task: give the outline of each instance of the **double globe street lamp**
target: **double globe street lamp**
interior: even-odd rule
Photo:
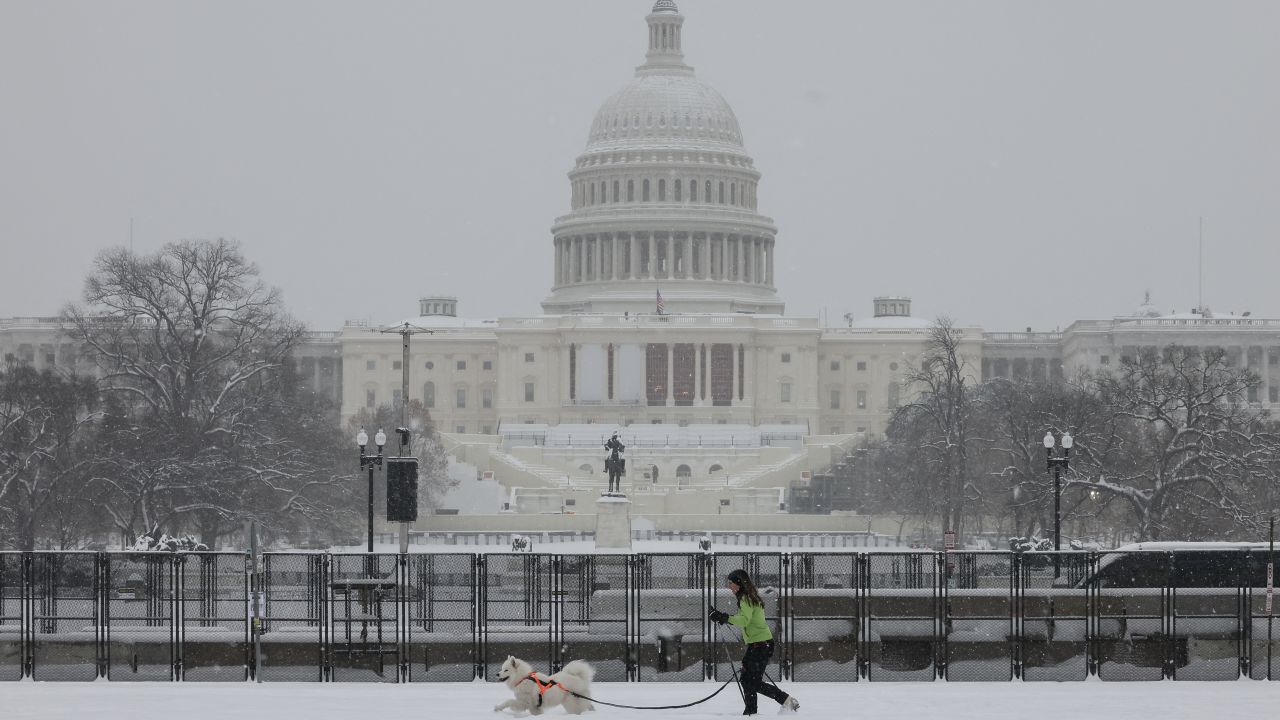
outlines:
[[[369,554],[374,552],[374,517],[373,510],[374,488],[374,468],[382,466],[384,447],[388,438],[380,427],[374,438],[377,449],[377,455],[366,455],[366,449],[369,438],[364,426],[361,426],[355,438],[359,449],[360,470],[368,469],[367,525],[367,545]]]
[[[1055,518],[1054,523],[1055,577],[1060,576],[1060,560],[1056,552],[1061,550],[1061,473],[1069,469],[1069,461],[1070,451],[1073,445],[1073,438],[1069,432],[1064,432],[1061,437],[1062,454],[1058,457],[1054,451],[1057,441],[1051,429],[1043,436],[1043,444],[1046,450],[1046,472],[1052,469],[1054,476]]]

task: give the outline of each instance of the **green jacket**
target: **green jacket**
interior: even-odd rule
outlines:
[[[738,613],[728,618],[728,623],[741,627],[744,642],[752,643],[770,640],[774,637],[766,622],[764,608],[753,604],[745,597],[739,600],[739,608]]]

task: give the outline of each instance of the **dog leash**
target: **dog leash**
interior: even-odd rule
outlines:
[[[694,706],[710,700],[724,690],[731,683],[735,681],[732,677],[724,683],[713,693],[701,699],[688,703],[677,705],[655,706],[635,706],[605,702],[570,690],[568,692],[577,697],[598,704],[611,707],[627,709],[655,710],[662,709],[681,709]]]
[[[741,685],[736,670],[736,666],[728,656],[728,649],[720,640],[717,627],[715,630],[716,642],[724,650],[733,674],[731,678],[724,683],[715,691],[702,699],[679,705],[655,706],[634,706],[604,702],[573,691],[567,688],[563,688],[572,695],[601,705],[618,708],[629,709],[655,710],[662,709],[681,709],[691,707],[706,702],[713,698],[726,688],[731,683],[738,683],[741,694]]]

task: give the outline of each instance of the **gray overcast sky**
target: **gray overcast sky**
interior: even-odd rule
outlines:
[[[0,1],[0,316],[52,314],[78,294],[96,252],[130,241],[142,252],[183,237],[236,237],[297,316],[319,329],[336,329],[346,318],[388,320],[413,314],[422,293],[452,293],[471,317],[537,313],[553,279],[550,225],[569,205],[568,169],[584,147],[594,111],[643,61],[649,0],[468,0],[464,2]],[[873,294],[910,294],[918,316],[945,315],[992,330],[1049,329],[1083,318],[1107,318],[1136,307],[1148,288],[1158,308],[1185,312],[1197,303],[1197,219],[1205,217],[1204,302],[1216,311],[1280,317],[1280,1],[1078,1],[1042,2],[683,0],[686,60],[733,105],[762,178],[759,208],[779,225],[777,285],[791,315],[868,316]]]

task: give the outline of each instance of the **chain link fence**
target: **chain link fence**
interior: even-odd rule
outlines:
[[[1268,592],[1266,551],[1175,551],[1125,552],[970,552],[570,554],[383,554],[265,553],[257,566],[243,553],[0,552],[0,680],[37,680],[441,682],[493,679],[508,654],[520,657],[541,671],[554,672],[575,658],[591,662],[600,681],[696,681],[729,679],[744,650],[737,629],[709,622],[709,609],[736,610],[725,580],[730,570],[746,569],[761,591],[776,647],[767,671],[778,681],[947,681],[1189,680],[1280,679],[1280,610]]]

